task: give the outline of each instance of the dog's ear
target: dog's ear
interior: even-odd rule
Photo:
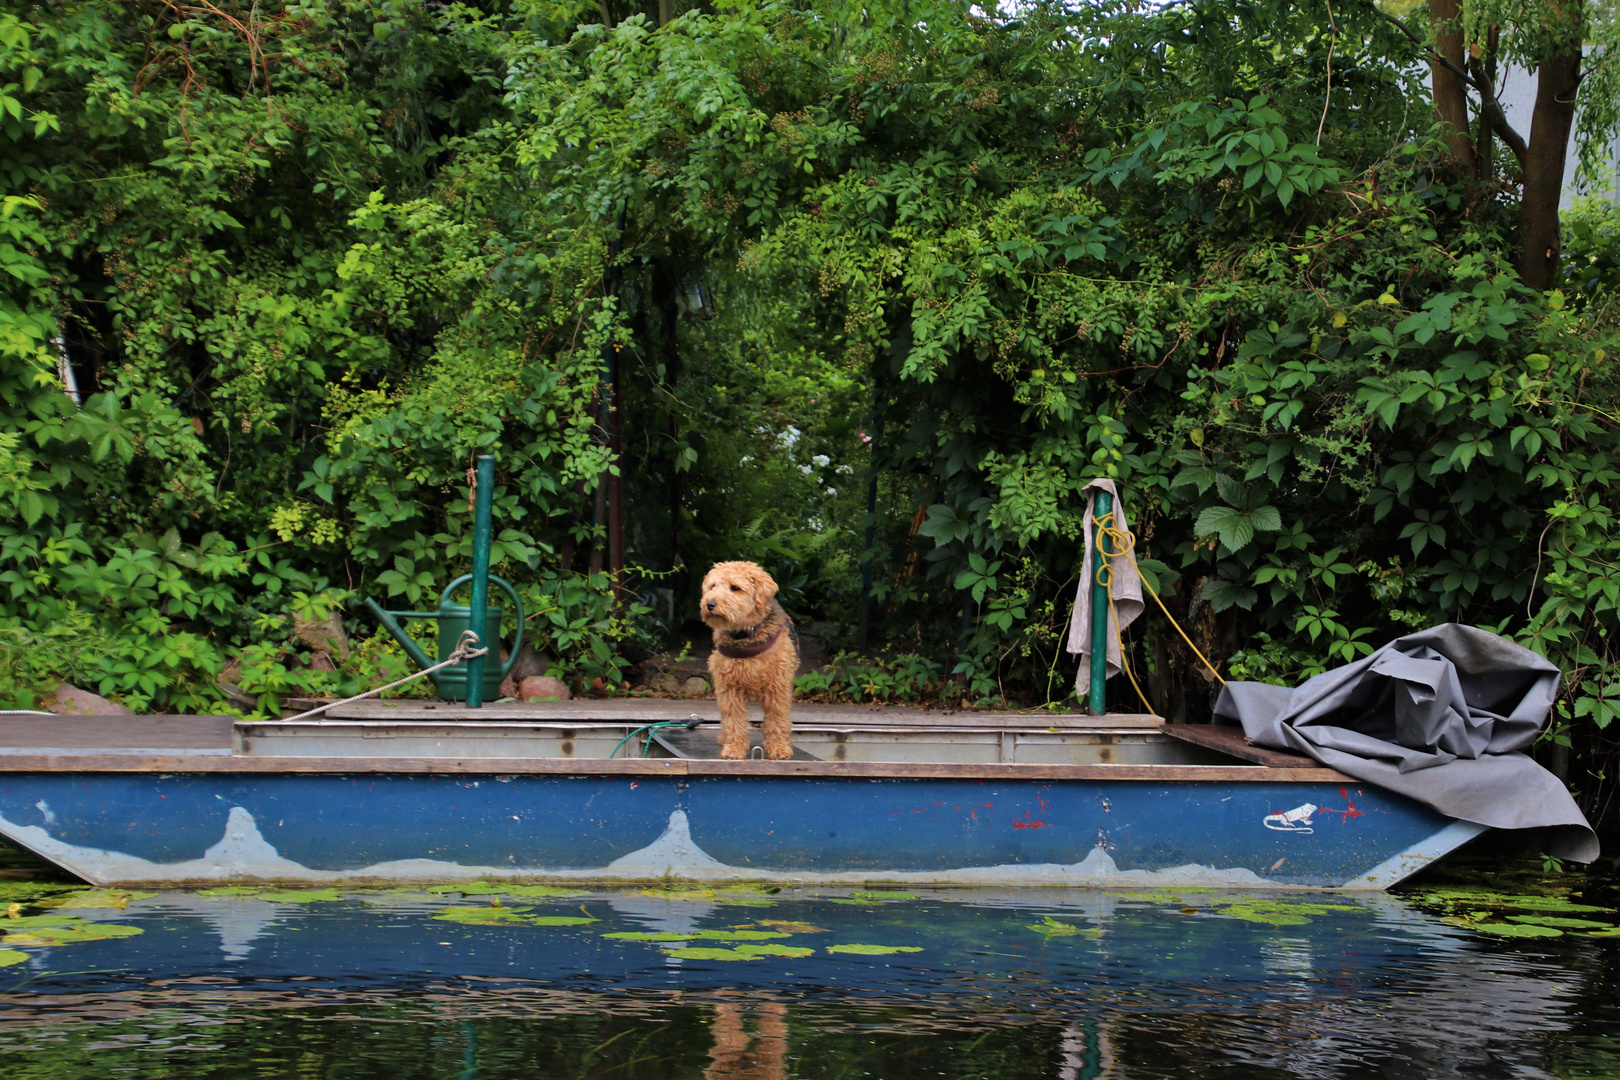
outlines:
[[[768,607],[770,601],[776,597],[779,587],[770,574],[756,564],[749,564],[751,583],[762,607]]]

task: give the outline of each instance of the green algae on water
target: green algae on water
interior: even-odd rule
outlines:
[[[257,897],[262,890],[260,886],[223,886],[200,890],[196,890],[192,895],[209,898],[244,898]]]
[[[832,898],[830,902],[843,905],[867,905],[918,899],[915,894],[892,891],[854,891],[850,898]]]
[[[921,947],[854,943],[828,946],[825,951],[830,954],[842,954],[872,956],[897,954],[898,953],[914,953],[924,951]]]
[[[633,941],[664,942],[686,941],[693,940],[696,935],[692,933],[652,932],[610,932],[599,935],[606,939]]]
[[[757,921],[758,925],[769,927],[775,930],[788,934],[825,933],[830,931],[807,922],[799,921],[762,919]]]
[[[485,881],[475,881],[462,883],[446,884],[430,887],[425,891],[435,894],[459,894],[465,897],[502,895],[518,898],[569,898],[587,895],[588,890],[560,886],[493,883]]]
[[[0,949],[0,967],[7,967],[26,962],[30,958],[29,954],[13,949]]]
[[[70,894],[64,897],[41,900],[35,906],[62,909],[123,909],[130,901],[151,898],[156,893],[111,889],[91,889]]]

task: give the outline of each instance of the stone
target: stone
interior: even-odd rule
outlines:
[[[294,635],[296,639],[314,650],[328,651],[340,660],[346,660],[351,650],[350,642],[342,623],[341,613],[335,611],[323,620],[313,621],[294,616]]]
[[[524,645],[518,651],[516,659],[511,668],[510,676],[518,684],[528,678],[546,675],[553,665],[552,658],[535,650],[528,645]],[[505,659],[503,654],[503,664]]]
[[[314,670],[326,673],[336,673],[338,669],[332,657],[327,651],[318,649],[312,652],[309,663],[309,667]]]
[[[64,715],[131,715],[131,710],[124,706],[115,704],[98,695],[62,682],[57,687],[55,700],[45,705],[46,711]]]
[[[540,699],[570,700],[572,695],[567,685],[559,679],[547,676],[530,676],[518,682],[516,697],[524,701]]]
[[[660,672],[649,681],[649,687],[654,691],[671,695],[679,695],[682,691],[682,680],[678,675],[668,672]]]
[[[701,677],[693,676],[686,679],[681,686],[681,693],[688,696],[695,696],[707,694],[709,690],[708,682]]]

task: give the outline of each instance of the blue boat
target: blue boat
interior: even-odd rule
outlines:
[[[1297,756],[1249,747],[1235,728],[1163,724],[1157,717],[948,713],[808,706],[795,710],[796,760],[718,760],[712,701],[577,702],[469,708],[447,703],[361,703],[325,720],[241,724],[226,717],[68,718],[11,722],[0,736],[0,835],[97,885],[291,882],[357,885],[488,880],[585,883],[765,881],[784,884],[1385,889],[1485,831]]]

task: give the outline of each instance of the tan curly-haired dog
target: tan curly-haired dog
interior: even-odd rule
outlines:
[[[767,758],[780,760],[792,758],[791,717],[793,682],[798,666],[798,649],[792,622],[776,598],[778,585],[765,570],[750,561],[719,562],[704,576],[700,606],[703,621],[712,628],[714,647],[708,661],[721,719],[720,743],[722,759],[745,759],[749,750],[747,704],[749,697],[758,698],[763,708],[762,743]]]

